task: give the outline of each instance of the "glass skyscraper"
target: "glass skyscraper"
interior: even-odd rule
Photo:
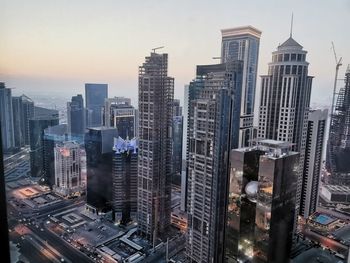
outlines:
[[[72,97],[71,102],[67,102],[67,112],[68,128],[68,132],[73,138],[74,139],[78,139],[79,141],[83,141],[83,136],[85,133],[85,127],[86,127],[85,123],[86,119],[85,114],[84,102],[83,98],[81,94]]]
[[[12,102],[11,89],[5,87],[5,84],[2,82],[0,82],[0,120],[2,123],[2,142],[3,148],[5,152],[9,150],[15,146],[14,135],[13,117],[12,112]]]
[[[85,98],[86,102],[87,118],[87,127],[98,127],[102,125],[102,110],[104,103],[105,100],[108,96],[108,85],[106,84],[96,84],[88,83],[86,84],[85,85]]]
[[[296,209],[296,202],[297,180],[299,165],[299,154],[290,150],[290,144],[285,142],[270,140],[261,140],[256,147],[231,150],[230,161],[230,172],[227,213],[225,248],[225,262],[242,262],[267,263],[276,263],[289,262]]]
[[[251,141],[253,138],[253,128],[255,93],[256,87],[257,73],[259,50],[261,31],[251,26],[241,26],[243,27],[230,28],[221,30],[222,34],[222,40],[221,57],[222,63],[230,61],[243,61],[243,71],[242,82],[241,99],[238,111],[240,112],[239,133],[238,147],[245,147],[251,145]]]

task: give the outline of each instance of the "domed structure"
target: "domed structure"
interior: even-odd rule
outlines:
[[[245,188],[245,192],[248,199],[249,200],[252,202],[256,202],[257,200],[258,184],[258,182],[256,181],[252,181],[248,183]]]

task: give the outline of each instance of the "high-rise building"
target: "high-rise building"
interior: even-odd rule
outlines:
[[[98,127],[102,125],[102,107],[103,109],[105,99],[108,97],[108,85],[106,84],[94,84],[88,83],[86,84],[85,85],[85,90],[86,110],[87,114],[86,119],[86,126],[89,127]]]
[[[41,115],[41,116],[29,119],[29,127],[30,149],[30,157],[31,175],[34,177],[44,177],[44,154],[45,156],[44,149],[44,130],[50,126],[58,125],[59,121],[58,116],[45,116]]]
[[[240,98],[239,92],[242,88],[242,61],[231,61],[224,64],[197,66],[197,75],[195,80],[190,83],[190,93],[187,138],[187,202],[188,224],[186,251],[188,258],[193,262],[223,262],[223,244],[226,207],[226,192],[228,176],[228,156],[231,149],[238,147],[239,141]]]
[[[329,182],[330,184],[350,186],[350,113],[350,66],[348,66],[345,76],[345,86],[339,91],[333,115],[331,116],[330,131],[327,148],[327,169],[330,173]]]
[[[182,211],[186,211],[187,195],[187,161],[186,163],[187,157],[186,159],[187,151],[187,135],[188,119],[189,97],[189,85],[185,85],[184,90],[184,96],[183,117],[183,130],[182,139],[183,137],[182,144],[182,161],[181,182],[181,193],[180,210]]]
[[[44,153],[43,158],[44,163],[43,170],[43,178],[45,181],[45,183],[51,187],[55,184],[55,162],[54,149],[57,144],[61,144],[68,140],[68,124],[58,124],[60,125],[50,126],[44,129],[43,144],[43,149]]]
[[[113,160],[113,167],[112,171],[113,175],[113,201],[112,203],[115,220],[125,225],[131,221],[136,219],[137,213],[137,170],[138,154],[137,139],[125,140],[119,137],[115,138],[113,150],[114,151]]]
[[[11,149],[15,146],[14,135],[14,126],[13,122],[12,105],[12,100],[11,89],[5,87],[5,83],[1,82],[0,83],[0,120],[2,124],[2,141],[3,149],[5,152]]]
[[[84,102],[83,98],[81,94],[72,97],[71,102],[67,102],[67,112],[68,128],[68,132],[70,136],[74,139],[83,140],[83,137],[85,133],[85,120],[86,122],[85,113]]]
[[[109,98],[105,100],[105,105],[103,109],[103,115],[104,119],[103,124],[104,126],[117,128],[118,136],[124,139],[128,138],[133,139],[136,135],[136,112],[135,108],[131,104],[131,99],[122,97],[117,97],[113,98]]]
[[[235,149],[230,152],[230,173],[228,195],[227,218],[225,236],[225,262],[242,262],[273,263],[288,262],[292,245],[292,241],[296,203],[297,180],[299,165],[299,154],[291,151],[289,143],[271,140],[261,140],[256,147]]]
[[[117,137],[117,131],[115,128],[99,127],[89,128],[85,136],[86,165],[87,173],[87,188],[86,192],[87,198],[87,207],[92,211],[97,213],[109,211],[112,207],[112,194],[113,176],[112,172],[113,158],[113,146],[114,138]]]
[[[63,196],[79,195],[83,190],[82,180],[81,175],[81,153],[79,144],[75,142],[68,141],[56,145],[54,149],[55,167],[55,184],[54,188],[55,192]]]
[[[171,211],[171,206],[172,140],[172,136],[171,131],[172,127],[174,83],[174,79],[168,76],[168,55],[152,52],[149,56],[145,58],[145,62],[139,68],[139,131],[138,184],[138,224],[140,232],[149,240],[155,244],[158,238],[167,233],[166,230],[170,225]]]
[[[23,119],[22,132],[24,139],[25,146],[30,144],[29,135],[29,119],[34,117],[34,103],[30,98],[25,95],[22,95],[21,98],[22,102],[22,106],[23,114],[22,113]]]
[[[324,144],[325,140],[327,117],[328,117],[328,110],[310,110],[309,113],[307,131],[307,137],[305,151],[305,159],[303,173],[303,177],[301,194],[300,207],[300,215],[304,216],[304,218],[307,218],[316,211],[318,200],[320,184],[320,176],[322,164],[322,160]]]
[[[240,118],[239,127],[240,125],[239,134],[239,142],[238,147],[245,147],[250,145],[253,138],[253,129],[254,109],[255,95],[257,76],[258,59],[261,31],[251,26],[244,26],[240,27],[225,29],[221,30],[222,36],[222,44],[221,55],[222,63],[233,60],[238,61],[239,60],[243,62],[243,67],[242,88],[239,95],[241,99],[239,103]]]
[[[182,169],[182,146],[183,126],[183,116],[173,116],[172,134],[173,138],[173,146],[172,157],[173,171],[173,175],[181,175]]]
[[[7,205],[8,205],[6,197],[5,172],[4,174],[4,159],[3,155],[2,138],[2,127],[3,129],[1,118],[0,120],[0,209],[0,241],[3,245],[2,250],[3,248],[2,260],[5,262],[11,262],[10,254],[9,237],[8,221],[7,210]]]
[[[300,152],[300,166],[298,180],[297,201],[297,211],[299,211],[304,163],[305,150],[307,135],[308,116],[309,110],[312,81],[313,77],[308,75],[308,67],[309,63],[306,60],[307,51],[303,50],[303,47],[290,36],[285,42],[278,46],[277,50],[272,53],[272,61],[269,65],[268,74],[261,77],[261,91],[259,113],[259,117],[258,138],[285,141],[291,143],[293,151]]]
[[[23,130],[24,130],[22,126],[24,125],[23,114],[22,99],[21,95],[20,97],[12,97],[12,110],[13,114],[14,134],[14,147],[17,148],[23,147],[25,143],[24,138]]]

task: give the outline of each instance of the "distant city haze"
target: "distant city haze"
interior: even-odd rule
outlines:
[[[262,31],[258,71],[259,75],[266,74],[272,51],[289,37],[291,15],[294,11],[293,38],[308,51],[309,73],[315,77],[313,85],[311,106],[326,106],[331,103],[331,97],[334,78],[335,64],[331,43],[333,40],[338,56],[343,56],[343,65],[339,75],[342,79],[347,66],[350,62],[350,35],[344,31],[348,25],[350,14],[350,0],[329,1],[325,0],[264,1],[258,0],[244,1],[169,1],[116,1],[112,0],[100,1],[74,0],[48,1],[44,0],[30,1],[6,0],[1,3],[0,32],[0,81],[5,82],[7,87],[14,88],[13,94],[18,95],[24,93],[30,96],[63,96],[68,101],[72,95],[79,93],[84,94],[84,83],[109,83],[109,97],[124,96],[132,98],[133,104],[137,106],[138,76],[138,69],[153,47],[165,46],[160,52],[169,53],[169,74],[175,78],[175,98],[183,99],[184,85],[189,83],[195,76],[195,67],[199,64],[219,63],[211,58],[220,56],[221,44],[221,29],[246,25],[252,25]],[[258,100],[260,92],[260,79],[258,76],[256,96]]]

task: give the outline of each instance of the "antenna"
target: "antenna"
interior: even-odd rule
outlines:
[[[292,13],[291,20],[290,33],[290,37],[292,37],[293,29],[293,11]]]
[[[157,47],[152,49],[153,51],[154,54],[156,50],[164,48],[164,46],[159,46],[161,47]]]

